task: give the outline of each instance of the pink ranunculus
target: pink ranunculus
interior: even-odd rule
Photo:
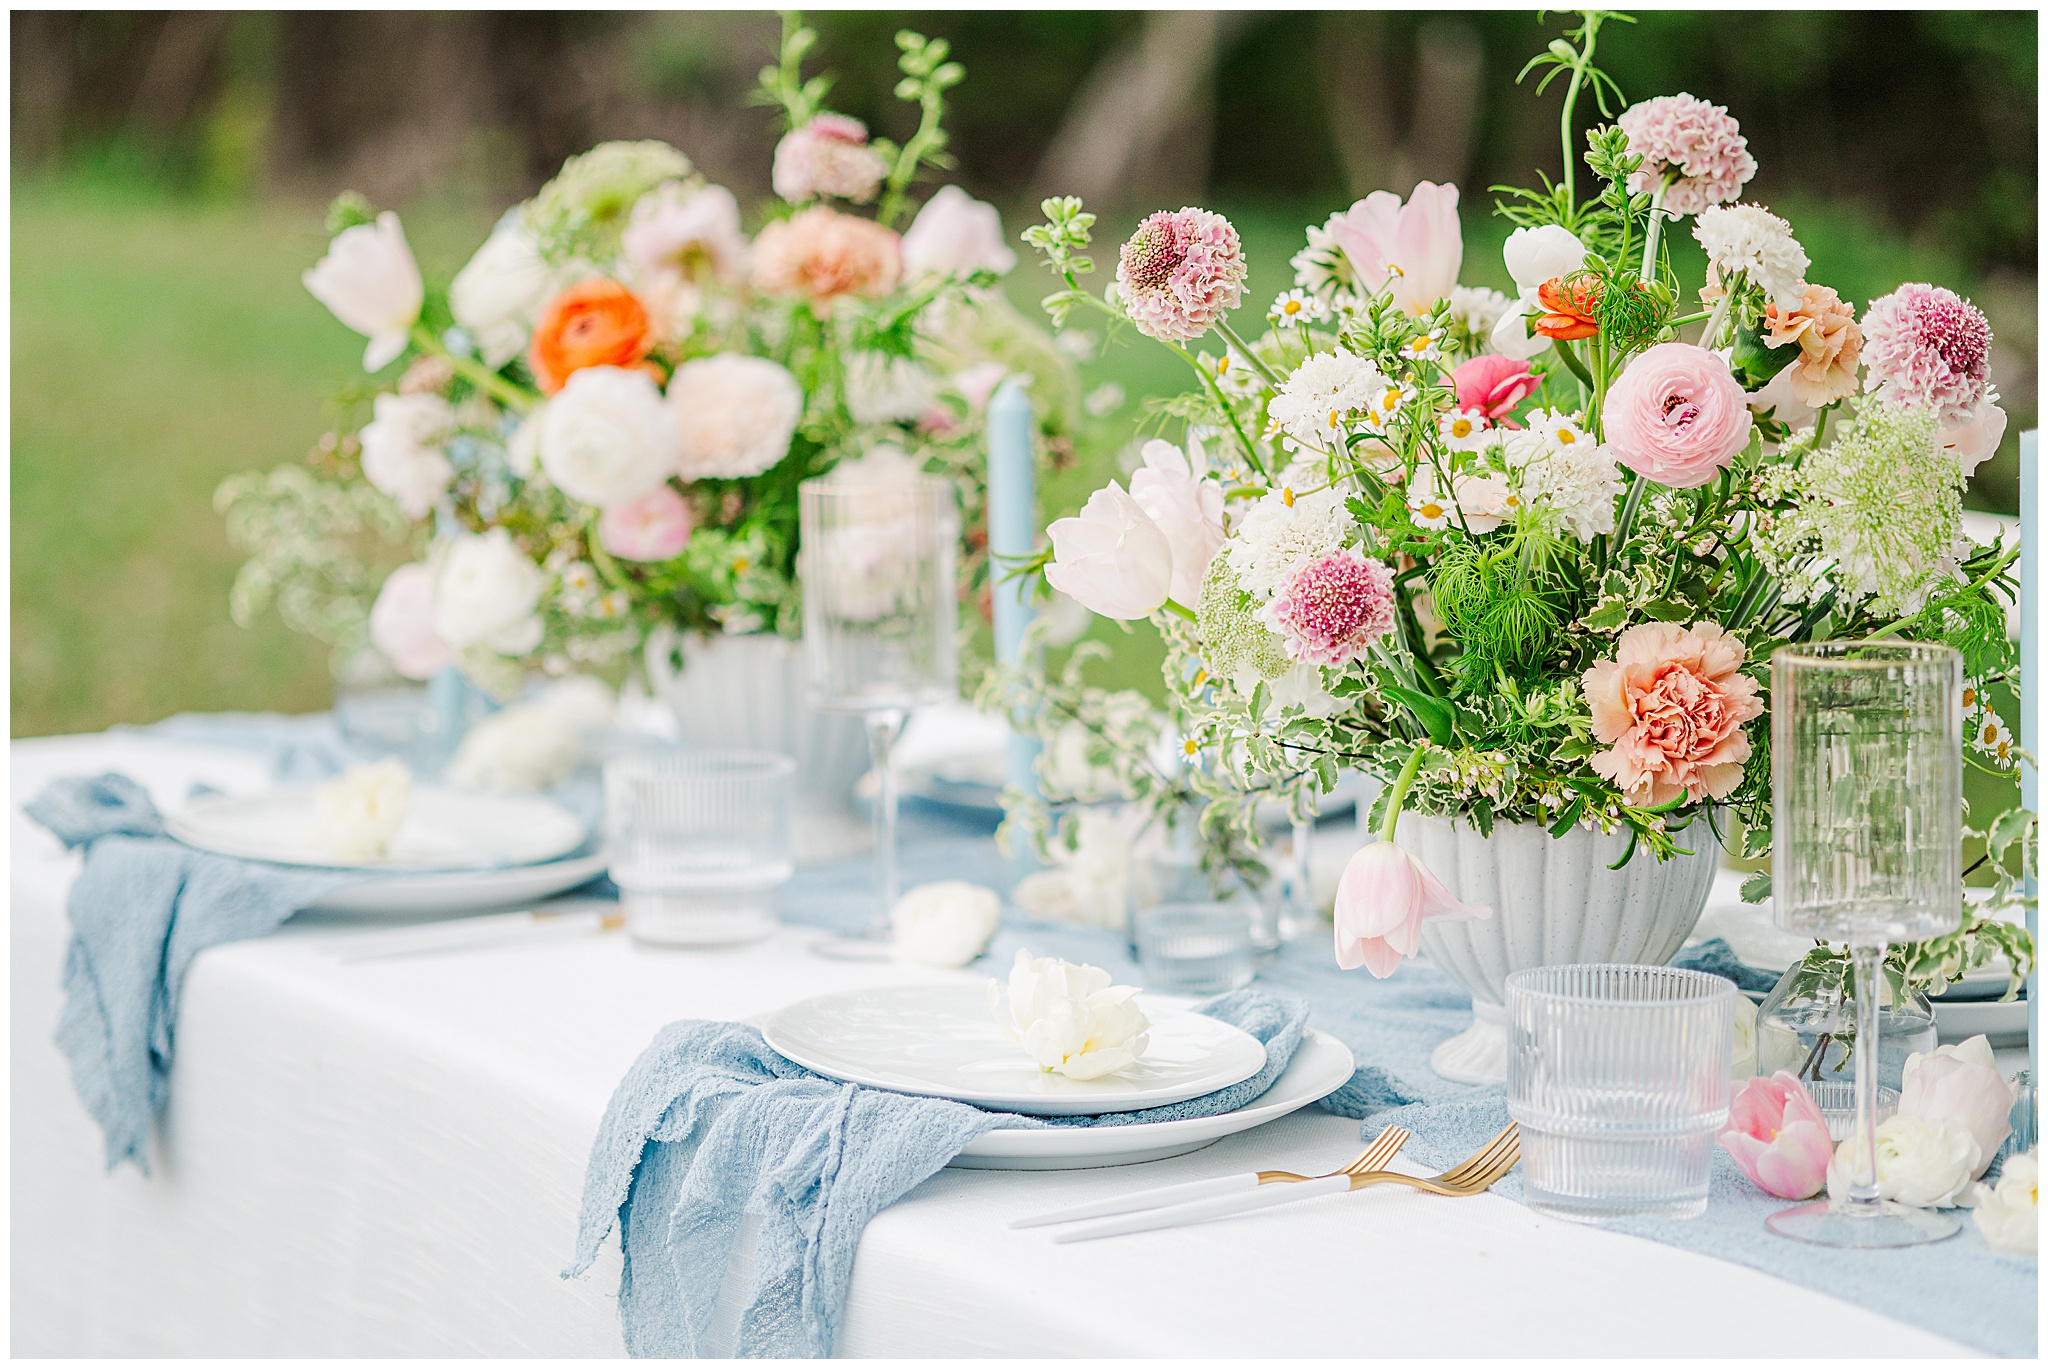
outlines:
[[[804,125],[785,135],[775,150],[770,182],[776,193],[791,204],[798,204],[819,196],[836,196],[860,202],[871,199],[889,171],[889,161],[868,143],[867,126],[852,117],[830,113],[816,115]]]
[[[1746,651],[1741,641],[1714,622],[1702,620],[1688,627],[1662,621],[1639,624],[1621,634],[1614,659],[1597,661],[1581,678],[1595,737],[1611,749],[1590,759],[1591,767],[1619,787],[1632,805],[1657,807],[1683,795],[1692,800],[1725,798],[1739,783],[1752,747],[1742,725],[1764,712],[1756,682],[1742,672]]]
[[[1789,1072],[1781,1070],[1771,1077],[1751,1077],[1739,1088],[1731,1102],[1728,1121],[1716,1139],[1748,1179],[1774,1197],[1798,1200],[1812,1197],[1823,1189],[1834,1148],[1825,1118],[1801,1082]]]
[[[1971,1177],[1980,1178],[2010,1132],[2010,1114],[2017,1091],[1997,1067],[1987,1037],[1979,1035],[1960,1043],[1910,1055],[1904,1065],[1898,1115],[1951,1122],[1970,1132],[1979,1145],[1980,1159]]]
[[[434,629],[434,573],[426,563],[410,563],[397,568],[388,575],[371,609],[368,626],[371,644],[388,658],[396,672],[408,678],[425,680],[457,661],[455,654],[442,640]]]
[[[663,483],[639,498],[604,509],[597,525],[598,540],[605,550],[615,556],[637,562],[667,561],[682,553],[694,529],[694,519],[687,501],[669,484]]]
[[[1405,203],[1390,191],[1375,191],[1329,222],[1328,230],[1349,262],[1361,291],[1375,293],[1390,286],[1395,306],[1411,314],[1424,315],[1454,290],[1462,260],[1462,240],[1456,186],[1419,182]]]
[[[1620,462],[1642,477],[1673,488],[1695,488],[1714,478],[1748,444],[1753,424],[1745,393],[1720,356],[1704,348],[1681,342],[1668,342],[1645,349],[1622,373],[1609,392],[1603,415],[1606,437]]]
[[[1376,978],[1388,978],[1405,958],[1416,954],[1422,923],[1431,917],[1458,920],[1491,917],[1491,908],[1466,905],[1451,896],[1439,880],[1412,855],[1391,841],[1376,841],[1355,852],[1342,873],[1335,901],[1335,956],[1340,968],[1348,970],[1364,966]]]
[[[1460,364],[1452,373],[1460,410],[1479,410],[1484,417],[1510,427],[1518,426],[1508,416],[1516,406],[1539,387],[1541,379],[1532,372],[1529,362],[1497,354],[1482,354]]]

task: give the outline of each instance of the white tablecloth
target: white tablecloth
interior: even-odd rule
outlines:
[[[18,1355],[618,1355],[615,1248],[588,1278],[564,1282],[587,1151],[615,1082],[661,1025],[684,1016],[743,1018],[837,986],[946,979],[943,973],[830,962],[804,953],[804,931],[731,952],[639,950],[618,934],[589,934],[432,957],[345,964],[338,957],[389,926],[324,922],[205,952],[187,980],[170,1107],[160,1132],[155,1177],[102,1172],[100,1136],[72,1094],[66,1063],[51,1043],[65,930],[61,903],[77,862],[17,811],[51,776],[121,769],[173,806],[196,778],[230,791],[262,787],[261,767],[248,757],[120,735],[13,743],[13,1352]],[[943,1171],[870,1224],[861,1245],[839,1350],[846,1355],[1755,1355],[1956,1355],[1949,1341],[1732,1264],[1540,1216],[1496,1196],[1454,1202],[1383,1189],[1181,1230],[1065,1248],[1005,1222],[1052,1205],[1257,1167],[1325,1171],[1357,1152],[1358,1124],[1312,1110],[1175,1160],[1135,1168],[1044,1173]]]

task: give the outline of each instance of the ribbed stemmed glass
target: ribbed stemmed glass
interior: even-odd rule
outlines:
[[[897,788],[889,756],[911,710],[953,696],[957,683],[957,550],[961,527],[952,484],[927,474],[862,477],[856,464],[800,485],[800,571],[804,601],[804,653],[809,693],[814,706],[828,711],[858,713],[865,718],[875,782],[874,817],[876,916],[866,935],[820,942],[819,953],[840,958],[868,958],[888,953],[890,912],[897,898]]]
[[[1887,943],[1938,936],[1957,929],[1961,915],[1962,658],[1950,647],[1917,643],[1870,641],[1826,643],[1780,649],[1772,659],[1773,899],[1779,928],[1849,945],[1853,964],[1856,1025],[1852,1050],[1857,1124],[1851,1138],[1848,1191],[1775,1213],[1767,1224],[1780,1235],[1831,1246],[1886,1248],[1944,1239],[1960,1229],[1954,1216],[1885,1201],[1878,1192],[1876,1161],[1880,964]]]

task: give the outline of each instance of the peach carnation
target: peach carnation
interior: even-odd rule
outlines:
[[[1591,759],[1591,769],[1614,783],[1632,805],[1657,807],[1677,799],[1724,798],[1738,786],[1752,746],[1741,726],[1765,711],[1755,681],[1741,673],[1746,649],[1717,623],[1703,620],[1688,627],[1661,621],[1636,625],[1621,634],[1614,659],[1598,661],[1581,677],[1595,737],[1611,749]]]
[[[1788,312],[1770,303],[1765,316],[1767,345],[1774,348],[1797,342],[1802,355],[1788,367],[1787,387],[1800,403],[1815,409],[1855,394],[1862,335],[1851,306],[1830,287],[1807,284],[1799,308]]]
[[[901,273],[900,236],[872,221],[842,214],[823,206],[815,206],[764,227],[755,241],[752,264],[753,283],[767,294],[804,297],[822,305],[850,296],[880,297],[896,287]]]

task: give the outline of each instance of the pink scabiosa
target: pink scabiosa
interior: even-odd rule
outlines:
[[[1865,389],[1892,403],[1923,405],[1935,409],[1944,425],[1956,425],[1970,421],[1986,389],[1992,332],[1982,312],[1949,289],[1924,283],[1910,283],[1873,302],[1862,320]]]
[[[1668,175],[1673,178],[1662,199],[1663,209],[1676,216],[1695,214],[1708,207],[1734,201],[1758,168],[1735,121],[1725,109],[1684,93],[1647,99],[1625,111],[1616,121],[1628,138],[1628,151],[1644,158],[1641,168],[1630,177],[1629,190],[1638,193],[1653,193]]]
[[[1268,622],[1283,636],[1288,653],[1294,660],[1329,666],[1341,666],[1362,658],[1372,643],[1394,627],[1393,574],[1387,566],[1351,548],[1339,548],[1310,562],[1291,573],[1265,610]]]
[[[1199,208],[1186,207],[1176,212],[1159,211],[1147,218],[1120,251],[1116,280],[1130,317],[1140,332],[1168,342],[1186,342],[1201,336],[1238,305],[1248,269],[1236,230],[1224,217]]]

